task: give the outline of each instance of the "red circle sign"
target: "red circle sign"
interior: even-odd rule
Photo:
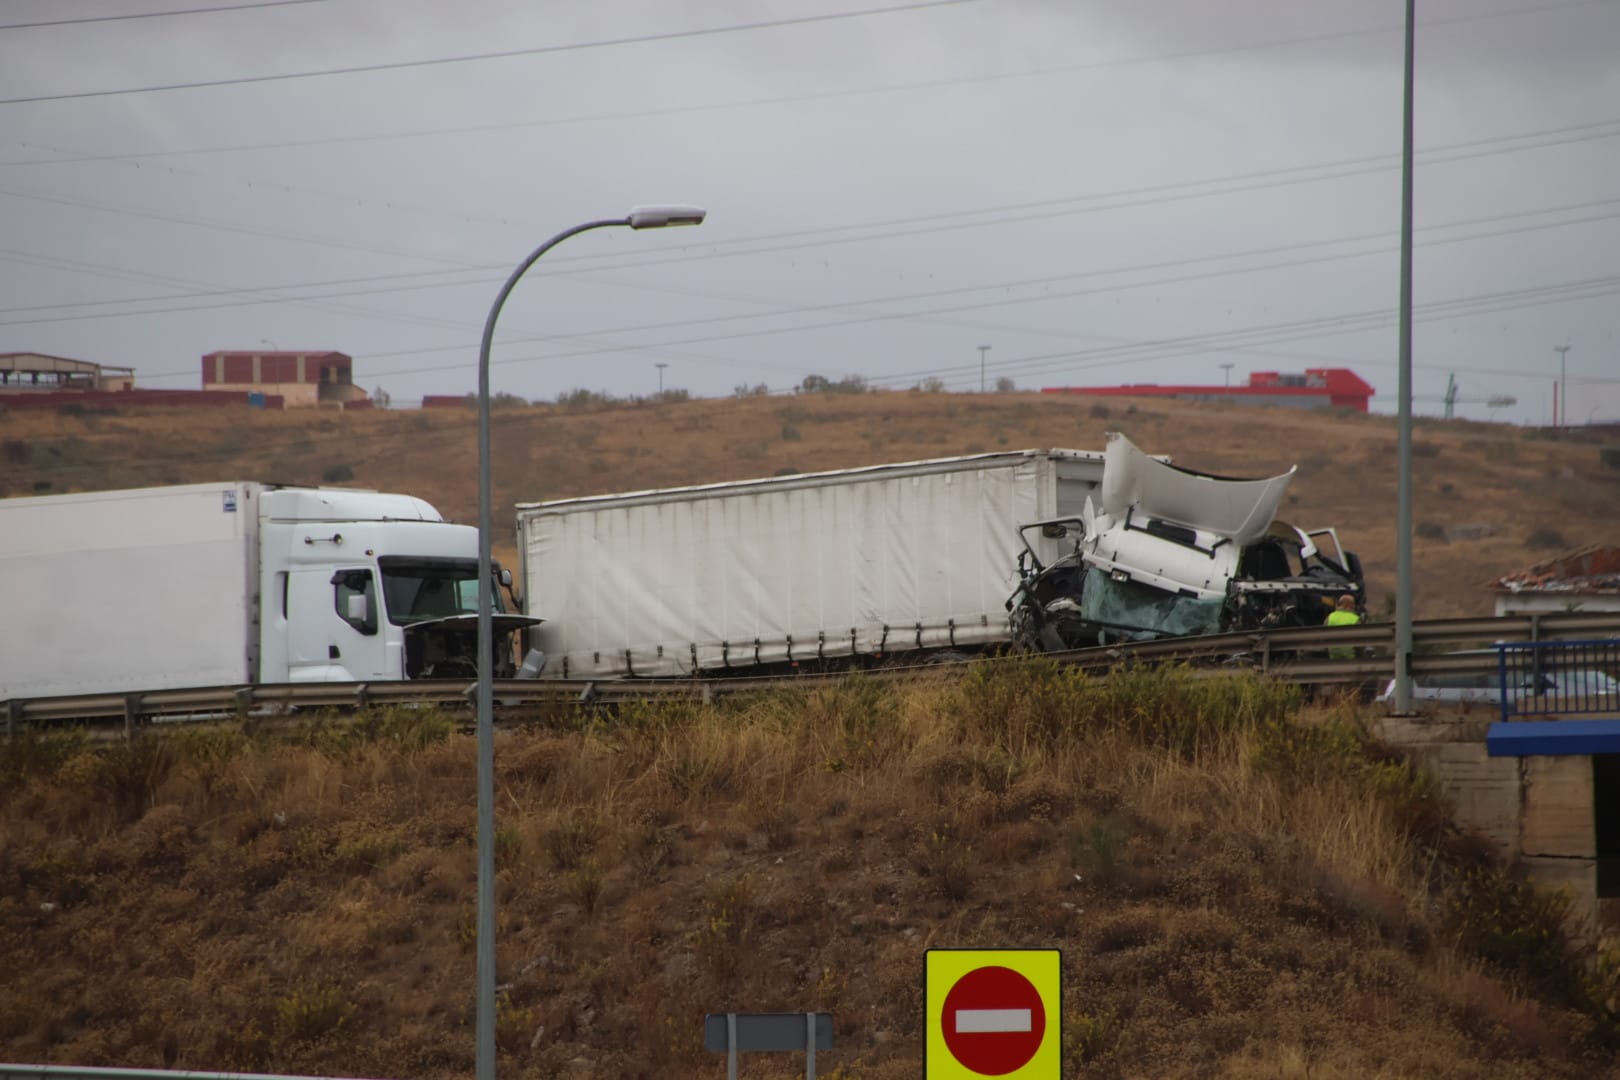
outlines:
[[[961,1066],[982,1075],[1001,1076],[1021,1068],[1034,1057],[1044,1038],[1046,1019],[1041,996],[1027,977],[1007,967],[991,966],[973,969],[962,976],[945,996],[940,1020],[944,1043]]]

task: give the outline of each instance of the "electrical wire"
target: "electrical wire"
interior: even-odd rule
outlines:
[[[243,11],[253,9],[274,8],[327,2],[327,0],[260,0],[234,5],[97,16],[19,23],[0,24],[0,31],[47,28],[99,23],[119,22],[157,18]]]
[[[823,23],[974,3],[979,0],[917,0],[911,3],[855,11],[794,17],[691,30],[627,36],[609,39],[481,53],[253,76],[248,76],[92,91],[84,91],[0,99],[0,105],[31,104],[290,81],[303,79],[372,73],[545,55],[647,43],[688,39]]]

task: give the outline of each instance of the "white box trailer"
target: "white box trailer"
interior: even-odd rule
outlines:
[[[880,657],[917,649],[982,646],[1009,640],[1006,601],[1018,584],[1019,526],[1079,514],[1102,477],[1103,453],[1053,449],[991,453],[708,485],[518,504],[517,535],[526,614],[546,621],[530,630],[530,645],[546,653],[543,677],[669,676],[852,656]],[[1061,541],[1035,538],[1055,558]]]
[[[386,680],[425,677],[470,677],[476,670],[477,530],[445,522],[431,504],[407,495],[338,488],[294,488],[244,481],[0,499],[0,592],[7,616],[0,626],[0,699],[290,682]],[[495,628],[507,634],[529,620],[502,613]],[[510,656],[497,646],[497,663],[511,673]]]

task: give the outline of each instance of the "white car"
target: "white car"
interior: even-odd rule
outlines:
[[[1539,690],[1532,688],[1528,675],[1520,685],[1512,687],[1509,695],[1511,700],[1535,699],[1535,704],[1549,710],[1564,706],[1596,704],[1603,708],[1620,708],[1620,681],[1603,671],[1592,669],[1547,671],[1541,675]],[[1411,693],[1414,701],[1469,702],[1500,704],[1503,694],[1498,671],[1486,671],[1457,674],[1426,674],[1413,676]],[[1394,700],[1395,682],[1391,680],[1376,701],[1387,702]]]

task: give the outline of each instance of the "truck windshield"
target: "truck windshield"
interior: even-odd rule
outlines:
[[[1223,600],[1219,597],[1203,599],[1170,593],[1135,581],[1114,581],[1108,573],[1097,567],[1088,567],[1080,605],[1082,617],[1128,638],[1141,640],[1164,636],[1191,635],[1214,632],[1218,627]]]
[[[379,558],[385,604],[389,621],[396,625],[406,625],[427,620],[459,615],[475,615],[478,609],[477,562],[473,560],[427,557],[384,556]],[[499,591],[493,591],[493,612],[501,609]]]

